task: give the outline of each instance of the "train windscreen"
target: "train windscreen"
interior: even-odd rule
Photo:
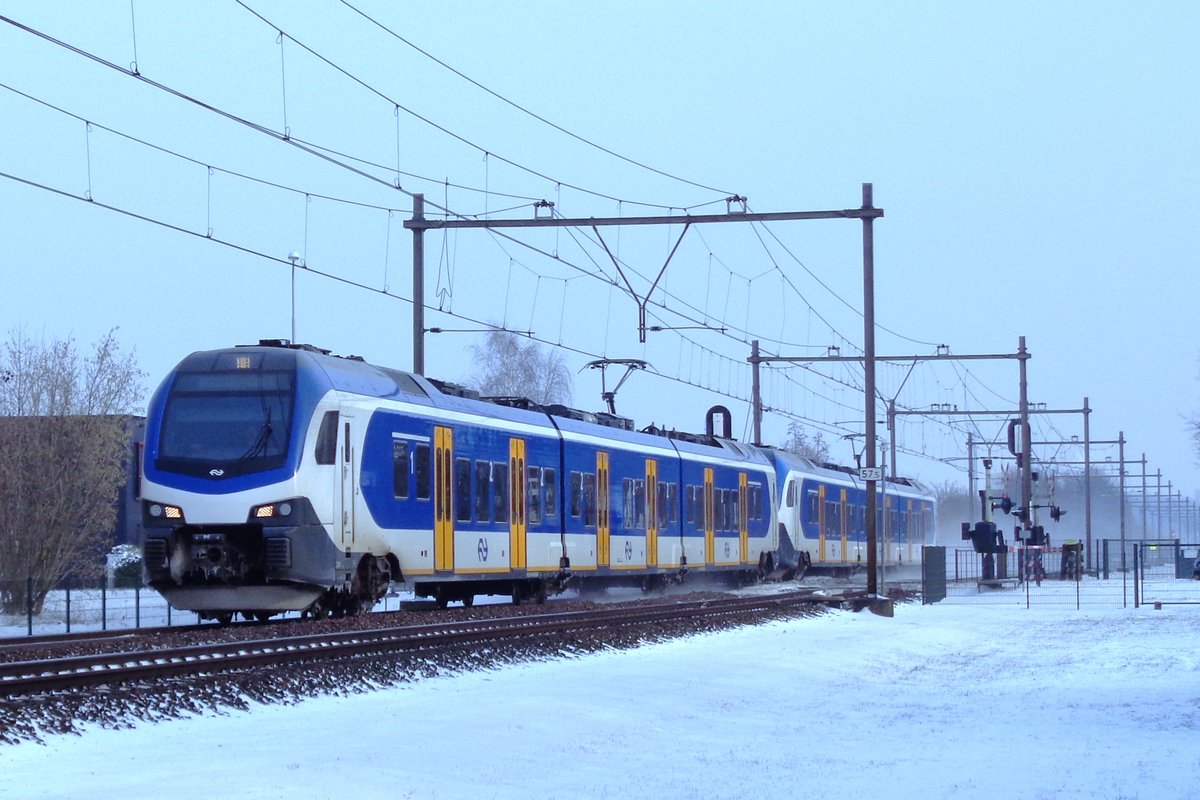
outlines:
[[[286,462],[291,431],[294,396],[294,372],[290,370],[245,369],[225,372],[182,372],[176,376],[165,405],[156,464],[159,469],[218,478],[278,468]]]

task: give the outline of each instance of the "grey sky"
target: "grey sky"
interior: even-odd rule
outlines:
[[[724,191],[744,194],[755,212],[855,207],[867,181],[887,216],[875,226],[880,353],[1006,353],[1028,338],[1031,400],[1066,409],[1091,399],[1093,439],[1128,438],[1127,459],[1142,455],[1188,496],[1200,485],[1183,417],[1200,410],[1195,242],[1200,114],[1195,78],[1200,14],[1192,3],[820,3],[395,4],[361,0],[355,6],[479,82],[574,133],[654,168],[721,191],[701,189],[621,162],[531,119],[455,76],[338,2],[290,3],[247,0],[274,28],[235,3],[153,4],[126,0],[48,4],[8,1],[0,13],[109,61],[217,108],[294,137],[383,165],[374,182],[5,24],[0,25],[0,82],[94,123],[93,127],[0,88],[0,171],[180,227],[191,235],[0,178],[0,318],[5,326],[90,342],[115,324],[154,382],[190,351],[290,335],[289,251],[310,266],[375,291],[303,271],[297,281],[297,339],[406,369],[411,364],[410,305],[398,298],[410,296],[409,196],[390,186],[399,163],[401,186],[460,212],[530,216],[529,198],[548,198],[568,217],[667,213],[638,202],[723,212]],[[647,358],[661,373],[747,397],[747,333],[694,330],[655,334],[639,345],[634,302],[593,275],[613,273],[606,256],[583,229],[521,236],[559,261],[479,232],[429,236],[427,302],[596,355]],[[805,355],[862,344],[861,297],[861,226],[851,222],[795,222],[689,230],[665,277],[666,305],[697,318],[749,330],[777,353]],[[881,367],[881,389],[908,407],[1006,405],[1018,397],[1015,362],[963,366]],[[860,373],[837,366],[833,383],[795,373],[768,381],[768,403],[807,418],[833,440],[835,458],[851,459],[841,434],[861,430]],[[746,403],[663,378],[638,375],[618,395],[619,409],[645,423],[697,429],[705,407],[725,401],[745,431]],[[913,418],[900,431],[901,471],[937,481],[964,477],[935,459],[962,457],[965,431]],[[603,232],[629,266],[651,279],[680,233],[678,227]],[[469,376],[471,334],[429,335],[426,372],[453,380]],[[1082,434],[1081,420],[1066,416],[1038,426],[1036,439]],[[576,405],[600,407],[597,374],[576,378]],[[430,311],[427,325],[459,329],[473,324]],[[297,40],[369,85],[370,90],[302,50]],[[117,136],[100,125],[196,160],[192,163]],[[768,416],[767,438],[781,441],[788,419]],[[654,306],[663,325],[694,324]],[[300,193],[249,182],[224,170],[274,182]],[[975,436],[995,437],[1001,425],[982,422]],[[439,132],[406,108],[490,153]],[[590,356],[567,352],[573,371]]]

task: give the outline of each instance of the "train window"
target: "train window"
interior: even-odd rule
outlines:
[[[318,434],[315,452],[316,463],[322,465],[330,465],[335,464],[338,415],[338,411],[327,411],[323,417]]]
[[[789,479],[786,489],[785,503],[786,507],[790,508],[796,506],[797,494],[797,489],[795,479]]]
[[[471,478],[472,469],[470,460],[466,458],[455,459],[454,496],[456,521],[470,521],[472,505]]]
[[[692,485],[685,485],[685,506],[684,513],[685,519],[688,524],[695,524],[695,509],[694,505],[695,497],[695,487]]]
[[[593,527],[596,523],[597,511],[597,483],[595,474],[590,472],[583,475],[583,504],[584,524],[588,527]]]
[[[729,517],[730,529],[740,531],[741,527],[741,506],[740,491],[730,491],[730,510]]]
[[[430,498],[430,445],[423,443],[419,443],[415,445],[414,472],[416,484],[415,492],[418,499],[426,500]]]
[[[508,522],[509,491],[508,468],[507,463],[492,463],[493,502],[493,518],[495,522]]]
[[[635,512],[635,495],[633,485],[633,479],[629,478],[625,478],[622,483],[623,507],[623,528],[630,529],[634,528]]]
[[[669,521],[669,498],[668,494],[669,484],[660,482],[657,485],[657,525],[659,529],[666,528]]]
[[[393,485],[394,497],[400,499],[408,498],[409,493],[410,475],[409,442],[401,440],[393,440]]]
[[[557,514],[557,493],[556,470],[552,468],[545,468],[542,473],[542,483],[544,499],[544,509],[547,520],[553,520]]]
[[[577,518],[581,516],[583,502],[583,475],[578,471],[572,471],[570,475],[570,486],[569,509],[570,516]]]
[[[539,524],[541,520],[541,469],[530,465],[527,469],[527,478],[528,500],[527,511],[529,524]]]
[[[636,479],[633,481],[634,489],[634,510],[635,514],[634,527],[638,530],[645,530],[647,525],[646,512],[647,507],[646,486],[645,481],[641,479]]]
[[[812,522],[816,523],[818,519],[819,509],[819,493],[814,490],[808,493],[809,503],[809,517]]]
[[[491,463],[486,461],[476,461],[475,466],[475,517],[477,522],[486,523],[490,521],[491,511],[490,494],[491,482]]]
[[[668,521],[672,524],[678,523],[678,485],[672,482],[667,485],[668,489],[667,493]]]

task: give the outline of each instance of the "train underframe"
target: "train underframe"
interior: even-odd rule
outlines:
[[[228,623],[238,613],[246,618],[262,620],[286,611],[300,611],[310,618],[352,615],[371,608],[386,594],[393,580],[402,579],[396,557],[338,552],[324,529],[320,524],[273,528],[249,524],[220,526],[183,526],[169,531],[147,530],[143,549],[146,583],[176,608],[195,612],[202,618]]]
[[[247,619],[265,620],[283,612],[299,611],[309,619],[351,616],[370,609],[396,584],[406,582],[396,556],[338,552],[321,525],[275,528],[249,524],[218,526],[184,526],[168,531],[148,531],[143,549],[147,585],[162,594],[172,607],[195,612],[202,618],[228,623],[239,613]],[[789,580],[802,576],[809,565],[806,552],[787,557],[766,551],[755,565],[689,570],[687,563],[672,569],[595,573],[574,573],[566,560],[556,572],[419,580],[411,583],[415,597],[432,599],[439,608],[457,602],[470,607],[478,596],[506,596],[515,604],[539,603],[568,589],[578,589],[583,596],[599,594],[612,588],[633,588],[648,592],[660,591],[701,574],[727,585],[744,585],[761,580]]]

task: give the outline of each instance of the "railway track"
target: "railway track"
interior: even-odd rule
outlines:
[[[750,619],[831,604],[859,604],[866,593],[853,591],[832,595],[811,591],[797,591],[784,594],[714,598],[649,605],[616,605],[593,610],[550,613],[297,635],[111,652],[0,663],[0,698],[75,690],[104,685],[113,686],[131,685],[183,676],[212,676],[319,661],[343,660],[373,656],[454,649],[486,643],[518,643],[575,634],[598,636],[608,629],[648,628],[662,624],[727,619]]]

